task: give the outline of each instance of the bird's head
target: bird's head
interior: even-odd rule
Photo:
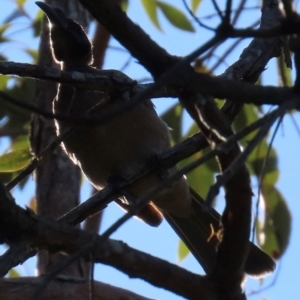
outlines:
[[[60,62],[66,63],[79,62],[88,64],[92,63],[92,45],[85,32],[81,25],[69,18],[58,8],[54,8],[42,2],[35,2],[43,11],[46,15],[49,21],[50,27],[50,37],[52,49],[53,54],[55,59]]]

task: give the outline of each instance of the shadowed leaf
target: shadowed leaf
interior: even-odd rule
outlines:
[[[268,187],[264,187],[262,191],[266,206],[266,215],[264,223],[257,227],[257,231],[258,241],[263,250],[270,255],[275,259],[279,259],[283,254],[288,246],[290,237],[291,229],[291,215],[285,200],[281,194],[277,189],[272,186]]]
[[[182,137],[181,135],[182,131],[182,117],[183,111],[181,105],[177,104],[176,104],[170,108],[164,113],[160,116],[169,127],[170,127],[171,131],[171,136],[174,142],[177,143],[181,141]]]
[[[291,68],[286,67],[286,64],[284,59],[284,55],[282,54],[281,56],[277,58],[277,62],[278,76],[279,76],[278,81],[278,86],[290,87],[294,85],[293,84],[292,72]]]

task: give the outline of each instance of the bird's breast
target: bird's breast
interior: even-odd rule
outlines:
[[[131,109],[113,118],[101,126],[79,126],[63,143],[66,151],[73,160],[76,159],[81,168],[94,185],[104,186],[108,177],[113,175],[125,177],[132,175],[138,168],[143,166],[149,159],[149,158],[166,150],[170,147],[170,140],[168,127],[157,115],[152,105],[148,102],[147,104],[142,103]],[[72,116],[84,115],[83,112],[88,110],[89,105],[78,99],[71,110]],[[60,132],[69,125],[64,122],[58,121],[57,123],[58,131]],[[64,105],[58,102],[65,100],[59,98],[55,109],[57,110]],[[105,112],[104,108],[101,112]]]

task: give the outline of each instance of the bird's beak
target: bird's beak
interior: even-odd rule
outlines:
[[[37,6],[41,7],[40,8],[46,15],[52,25],[56,25],[60,27],[65,29],[67,28],[68,20],[64,13],[59,9],[57,8],[53,8],[44,2],[38,1],[36,2],[35,2]]]

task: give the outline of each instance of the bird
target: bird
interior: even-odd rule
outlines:
[[[76,130],[63,141],[63,148],[67,154],[81,169],[88,179],[96,189],[100,190],[107,186],[111,180],[125,179],[132,175],[154,157],[169,149],[171,145],[170,130],[157,114],[153,104],[150,99],[146,99],[127,111],[101,125],[89,126],[77,125]],[[220,214],[212,208],[208,211],[203,208],[205,202],[188,184],[186,178],[182,176],[153,198],[144,211],[145,221],[151,225],[156,226],[160,224],[163,216],[186,245],[207,274],[212,274],[216,268],[217,248],[220,241],[218,236],[212,232],[220,227]],[[60,9],[52,7],[42,2],[36,2],[46,15],[50,25],[50,43],[54,59],[60,63],[63,71],[73,71],[91,73],[100,73],[100,71],[92,67],[92,44],[84,30],[79,24],[65,15]],[[88,90],[61,83],[58,88],[58,92],[53,104],[54,113],[83,117],[90,110],[92,115],[118,105],[123,101],[96,91]],[[251,276],[261,278],[273,272],[276,267],[274,260],[254,244],[249,241],[249,253],[245,266],[245,273]],[[175,174],[178,170],[177,165],[167,169],[152,173],[138,180],[128,187],[124,196],[130,198],[137,199],[159,184],[165,178]],[[61,133],[70,126],[68,122],[56,119],[57,134]],[[129,204],[124,202],[123,207]]]

